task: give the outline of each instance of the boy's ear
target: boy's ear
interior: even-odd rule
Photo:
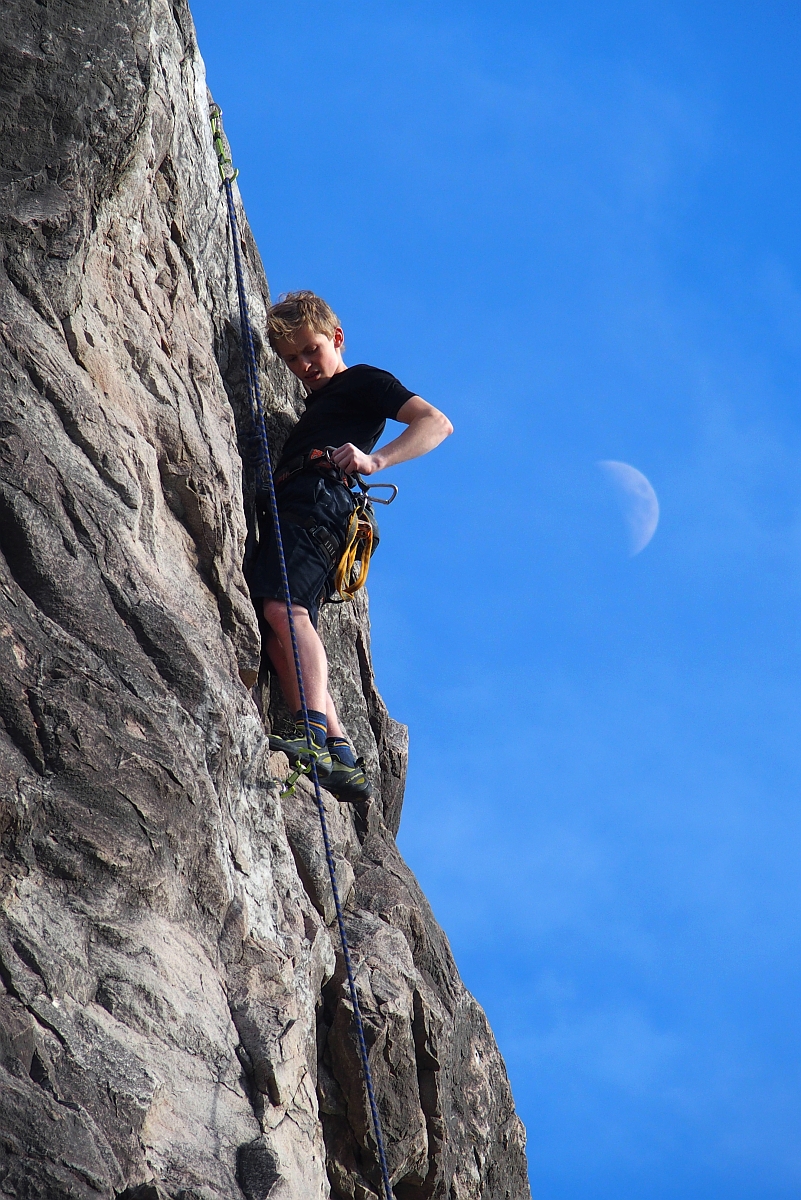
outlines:
[[[333,343],[335,348],[338,349],[344,345],[344,333],[341,327],[337,326],[333,334]]]

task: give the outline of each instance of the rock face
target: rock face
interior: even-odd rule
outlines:
[[[0,168],[0,881],[0,1194],[23,1198],[262,1200],[368,1199],[379,1186],[316,813],[308,791],[282,801],[275,783],[286,761],[268,753],[262,716],[276,711],[260,668],[260,637],[241,569],[252,483],[229,237],[208,124],[208,97],[189,12],[180,0],[20,0],[3,14]],[[380,786],[380,797],[362,813],[326,800],[397,1200],[521,1200],[528,1195],[522,1133],[500,1057],[482,1011],[461,984],[445,938],[394,843],[403,794],[405,731],[390,719],[374,687],[365,600],[325,612],[324,629],[343,713]],[[301,402],[280,363],[259,346],[271,433],[280,442]],[[243,217],[251,303],[257,328],[269,293]]]

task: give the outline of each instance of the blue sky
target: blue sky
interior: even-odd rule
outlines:
[[[193,7],[211,88],[224,111],[244,198],[274,293],[309,286],[328,297],[346,327],[347,361],[380,364],[450,415],[457,432],[435,455],[391,472],[402,494],[383,520],[383,540],[370,577],[378,681],[394,715],[411,726],[412,761],[400,843],[446,929],[465,980],[489,1013],[528,1132],[533,1194],[551,1200],[780,1200],[801,1195],[799,984],[801,601],[801,261],[798,226],[801,25],[790,3],[391,2],[288,5],[195,0]],[[636,558],[628,558],[625,527],[597,460],[624,460],[646,473],[658,493],[662,516],[653,542]]]

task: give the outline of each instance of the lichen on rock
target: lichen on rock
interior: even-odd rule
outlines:
[[[4,13],[0,107],[5,135],[0,142],[0,726],[0,1190],[21,1198],[235,1200],[367,1200],[380,1188],[314,803],[303,783],[294,798],[279,798],[282,757],[269,755],[262,716],[272,710],[261,675],[259,628],[242,572],[253,483],[229,236],[208,123],[208,93],[190,15],[183,0],[22,0]],[[366,597],[328,610],[323,621],[337,701],[380,786],[376,802],[361,812],[325,799],[397,1200],[523,1200],[528,1194],[522,1133],[500,1056],[481,1010],[460,981],[445,938],[395,844],[403,793],[407,736],[381,702],[372,673]],[[298,412],[299,397],[281,364],[258,342],[270,434],[278,445]],[[270,295],[253,238],[240,212],[250,301],[258,330]]]

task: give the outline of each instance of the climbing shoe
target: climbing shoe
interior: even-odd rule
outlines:
[[[356,759],[354,765],[349,765],[339,758],[336,747],[328,746],[332,763],[332,772],[324,782],[325,789],[334,794],[338,801],[347,802],[354,802],[368,799],[373,791],[365,773],[365,764],[363,758]]]
[[[292,767],[310,768],[312,760],[316,762],[317,773],[320,783],[325,783],[328,787],[328,780],[332,772],[332,756],[325,744],[321,746],[315,746],[310,750],[305,735],[296,731],[295,736],[284,738],[273,735],[269,735],[269,743],[271,750],[280,751],[286,754]]]

